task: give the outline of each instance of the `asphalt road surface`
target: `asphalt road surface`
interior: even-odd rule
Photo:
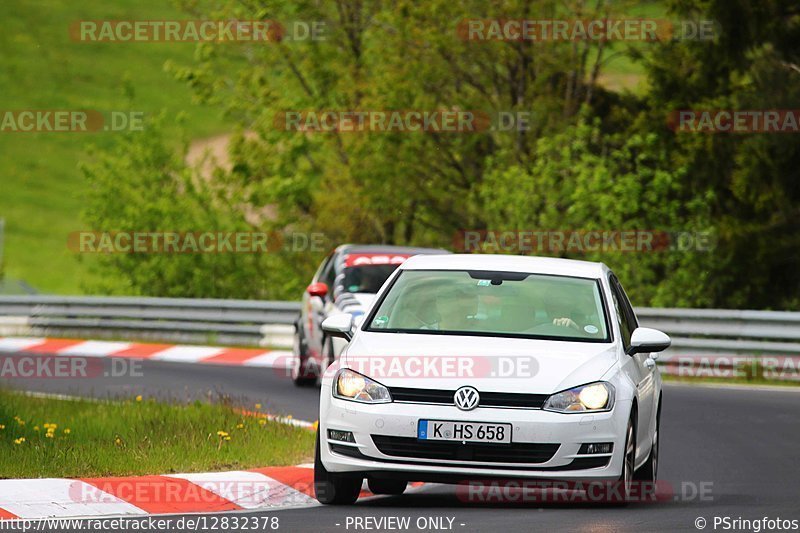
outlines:
[[[726,388],[666,385],[664,395],[659,495],[663,501],[615,507],[604,504],[530,501],[527,497],[505,503],[465,501],[463,489],[444,485],[427,485],[399,497],[384,497],[346,507],[320,507],[227,515],[254,518],[251,524],[259,523],[259,530],[271,530],[260,517],[276,517],[279,531],[564,531],[698,531],[703,524],[705,531],[753,531],[756,526],[736,528],[735,519],[756,520],[770,519],[800,520],[800,462],[797,458],[800,441],[800,389],[778,390],[747,390]],[[276,413],[291,414],[296,418],[316,421],[317,389],[296,389],[282,372],[265,369],[182,364],[148,361],[142,363],[142,376],[72,380],[5,380],[7,386],[29,390],[101,397],[142,394],[175,399],[225,395],[243,403],[261,403]],[[715,527],[714,520],[727,518],[733,528]],[[408,526],[398,524],[395,520],[408,520]],[[212,520],[223,515],[203,515]],[[227,529],[216,523],[217,532]]]

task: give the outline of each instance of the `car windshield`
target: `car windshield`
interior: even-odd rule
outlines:
[[[609,342],[605,309],[598,280],[561,276],[489,271],[436,271],[406,270],[399,275],[378,307],[373,313],[365,330],[431,334],[443,334],[523,337],[594,342]]]
[[[341,291],[353,293],[368,293],[373,294],[377,293],[385,281],[397,268],[399,264],[372,264],[374,265],[353,266],[344,268],[341,282],[337,283]]]

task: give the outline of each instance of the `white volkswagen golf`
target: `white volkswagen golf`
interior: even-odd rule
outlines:
[[[573,481],[593,486],[615,486],[627,497],[635,480],[655,482],[658,465],[659,424],[662,400],[660,375],[655,362],[657,354],[670,346],[670,337],[656,330],[641,327],[616,276],[604,264],[560,259],[494,255],[415,256],[404,263],[384,284],[365,320],[353,332],[349,314],[331,316],[321,325],[326,332],[350,340],[339,361],[330,367],[322,381],[315,467],[315,487],[318,500],[326,505],[355,503],[365,477],[372,493],[401,495],[409,481],[456,483],[480,479],[523,479]]]

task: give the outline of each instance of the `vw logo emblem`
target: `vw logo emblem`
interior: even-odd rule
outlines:
[[[474,409],[478,406],[480,399],[478,391],[474,387],[466,386],[456,390],[454,400],[455,406],[464,411],[469,411]]]

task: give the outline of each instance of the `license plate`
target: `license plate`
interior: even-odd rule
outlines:
[[[512,424],[503,424],[425,420],[420,420],[418,427],[418,440],[425,440],[502,443],[511,443]]]

